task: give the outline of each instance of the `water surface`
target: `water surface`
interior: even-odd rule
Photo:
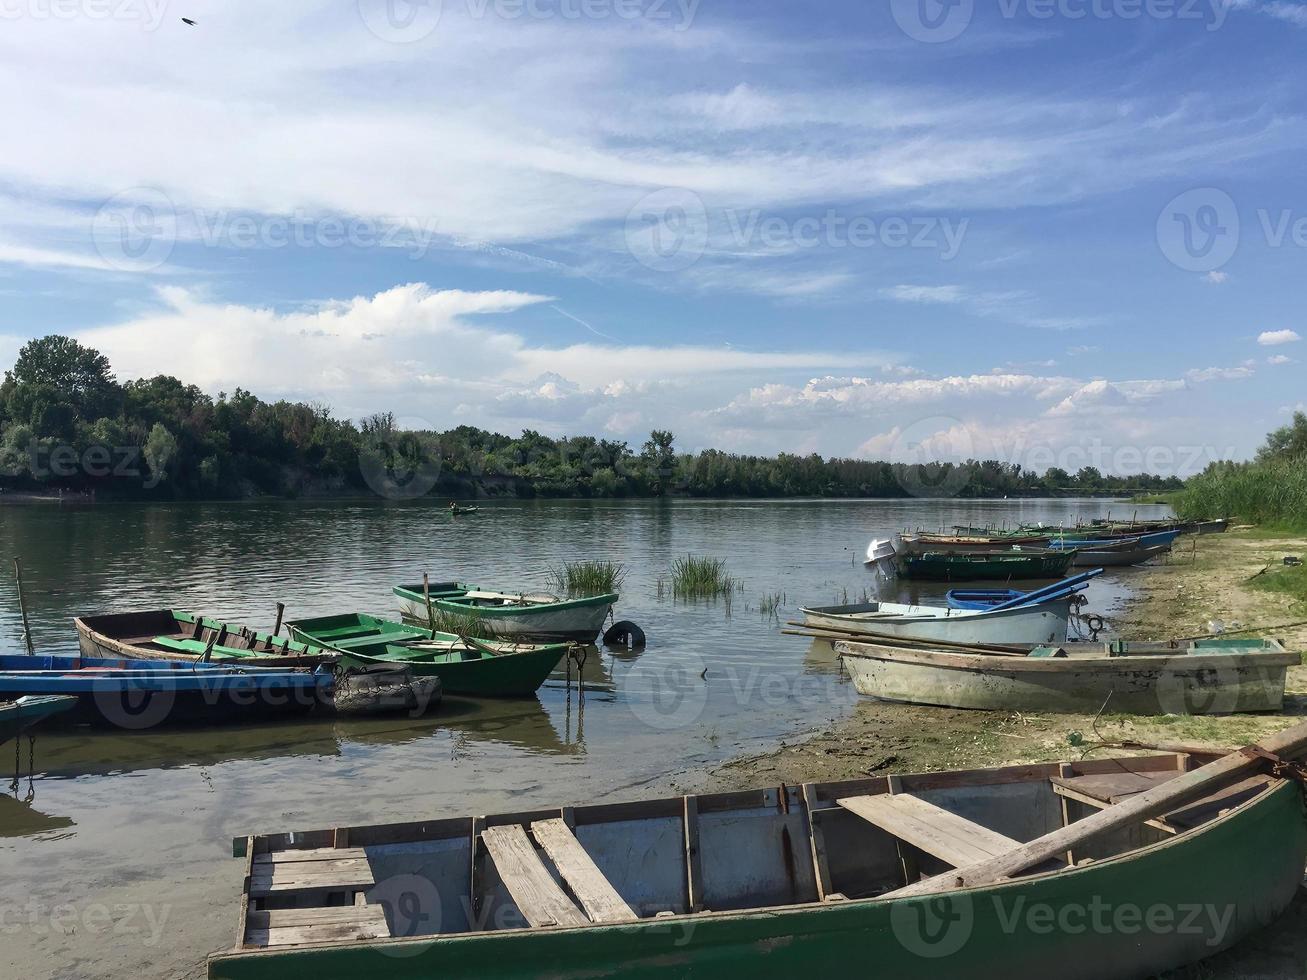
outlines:
[[[204,954],[233,943],[241,866],[229,858],[232,836],[634,797],[671,771],[710,764],[825,725],[846,713],[856,697],[827,648],[779,632],[801,605],[853,600],[876,586],[861,561],[868,539],[906,528],[1064,520],[1073,515],[1161,516],[1165,509],[1087,500],[520,502],[490,504],[477,516],[453,518],[436,505],[276,503],[0,508],[0,555],[23,557],[28,612],[38,653],[75,653],[74,614],[172,606],[269,628],[280,600],[291,618],[355,610],[395,616],[390,587],[422,575],[524,590],[550,588],[550,569],[568,558],[610,558],[628,568],[617,616],[643,626],[650,643],[639,655],[593,651],[584,665],[584,693],[560,670],[533,700],[504,702],[449,699],[429,718],[330,720],[115,735],[80,731],[39,734],[30,781],[26,739],[0,753],[0,772],[14,772],[16,747],[23,778],[0,802],[0,977],[200,976]],[[690,553],[722,557],[744,585],[729,602],[680,603],[659,585],[674,557]],[[0,575],[0,652],[22,652],[21,629],[12,577]],[[1129,571],[1106,574],[1090,588],[1096,610],[1110,610],[1123,594]],[[779,619],[759,613],[760,598],[782,593]],[[922,585],[902,597],[929,600],[945,587]]]

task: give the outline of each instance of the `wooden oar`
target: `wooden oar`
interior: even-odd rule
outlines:
[[[1059,857],[1100,835],[1145,822],[1266,768],[1268,764],[1267,755],[1288,761],[1301,757],[1307,750],[1307,722],[1282,731],[1257,745],[1249,746],[1199,768],[1172,778],[1153,788],[996,857],[932,877],[881,896],[899,898],[988,885],[1017,875],[1048,860]]]
[[[822,628],[810,628],[803,630],[783,629],[782,634],[805,636],[823,639],[832,639],[853,643],[864,642],[870,644],[916,648],[929,648],[985,655],[1028,657],[1030,650],[1022,647],[972,644],[949,641],[907,637],[871,632],[849,632],[829,630]]]

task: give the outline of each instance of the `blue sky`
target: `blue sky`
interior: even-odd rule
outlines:
[[[651,427],[673,429],[681,446],[915,459],[992,456],[1031,465],[1188,472],[1219,456],[1244,457],[1301,402],[1307,190],[1303,182],[1306,4],[1285,0],[889,0],[812,5],[683,0],[302,0],[269,5],[248,0],[11,0],[0,6],[0,97],[7,138],[0,164],[0,365],[30,336],[69,332],[107,352],[121,378],[170,373],[206,388],[321,401],[349,418],[391,408],[411,426],[476,425],[641,440]]]

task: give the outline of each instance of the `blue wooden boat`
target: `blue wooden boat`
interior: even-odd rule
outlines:
[[[1170,530],[1134,536],[1119,536],[1091,537],[1059,535],[1052,538],[1048,547],[1055,550],[1111,550],[1131,546],[1141,549],[1172,546],[1179,535],[1180,531]]]
[[[11,702],[0,701],[0,746],[48,717],[72,709],[77,703],[77,699],[69,696],[25,696]]]
[[[303,714],[329,704],[334,690],[334,676],[324,667],[312,673],[212,664],[57,656],[0,655],[0,702],[22,697],[56,695],[73,697],[77,703],[59,716],[61,721],[138,730],[179,723],[214,723]]]
[[[1024,591],[1009,589],[956,589],[946,592],[946,602],[950,608],[962,610],[989,610],[1014,608],[1058,601],[1068,598],[1080,590],[1089,580],[1103,573],[1103,568],[1097,568],[1065,579],[1052,585],[1032,591]]]

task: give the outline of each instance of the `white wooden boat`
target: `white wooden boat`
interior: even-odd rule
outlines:
[[[1096,712],[1106,704],[1107,711],[1146,714],[1219,714],[1281,710],[1287,668],[1300,662],[1300,654],[1287,652],[1277,640],[1237,639],[1149,643],[1075,643],[1057,647],[1030,648],[1023,657],[1017,648],[976,652],[918,644],[908,645],[889,640],[863,641],[851,639],[834,643],[859,693],[883,700],[968,709],[1027,711]]]
[[[1021,644],[1062,643],[1066,641],[1071,602],[1069,597],[1037,605],[998,610],[965,610],[946,607],[877,602],[806,608],[802,610],[805,625],[814,628],[885,637],[944,641],[962,644]]]

